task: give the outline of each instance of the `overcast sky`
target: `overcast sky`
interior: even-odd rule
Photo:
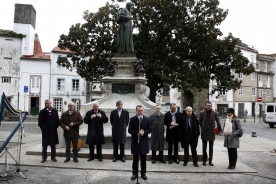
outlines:
[[[1,1],[0,12],[0,29],[13,30],[14,8],[14,4],[18,3],[23,4],[32,4],[36,11],[36,32],[38,35],[44,52],[50,52],[57,44],[60,34],[68,34],[70,28],[72,24],[81,23],[83,22],[82,16],[84,11],[88,10],[91,12],[95,12],[108,1],[106,0],[49,0],[45,1],[35,0],[7,0]],[[220,0],[220,7],[229,10],[228,18],[222,23],[220,27],[224,35],[227,35],[230,31],[236,37],[238,37],[245,43],[251,47],[254,46],[261,54],[269,54],[276,53],[276,0]]]

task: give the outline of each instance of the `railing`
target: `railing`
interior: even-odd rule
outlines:
[[[258,63],[250,63],[255,67],[255,71],[258,72],[265,72],[274,74],[275,72],[275,68],[260,66],[260,64]]]

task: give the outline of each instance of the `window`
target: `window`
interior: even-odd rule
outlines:
[[[72,61],[72,65],[73,67],[77,67],[77,61]]]
[[[262,80],[262,76],[260,74],[258,77],[258,81],[261,82]]]
[[[63,79],[57,79],[57,88],[58,94],[64,94],[65,90],[65,84],[64,86],[65,80]]]
[[[225,90],[221,90],[219,93],[221,96],[226,95],[226,94]]]
[[[79,80],[77,79],[73,79],[72,82],[72,92],[75,93],[79,92]]]
[[[55,98],[54,101],[53,107],[57,110],[59,115],[61,115],[62,111],[62,99],[60,98]]]
[[[255,96],[256,94],[256,89],[254,88],[252,88],[252,96]]]
[[[238,94],[241,95],[243,94],[243,87],[240,87],[238,91]]]
[[[254,72],[252,73],[251,74],[251,80],[255,80],[256,73]]]
[[[264,62],[264,70],[266,73],[267,69],[267,64],[268,63]]]
[[[170,87],[164,87],[163,90],[163,96],[169,96]]]
[[[76,103],[75,104],[75,110],[79,111],[80,109],[80,99],[72,99],[72,102]]]
[[[251,55],[251,63],[254,63],[254,55]]]
[[[267,97],[270,97],[270,90],[268,88],[267,93]]]
[[[263,95],[263,90],[261,89],[259,89],[259,97],[262,97]]]
[[[240,79],[244,78],[243,77],[243,74],[241,73],[236,73],[236,77]]]
[[[2,77],[2,83],[11,83],[11,77]]]
[[[256,63],[256,70],[259,70],[260,68],[259,63]]]
[[[40,93],[40,77],[33,77],[35,76],[31,77],[31,87],[30,92],[33,93]]]

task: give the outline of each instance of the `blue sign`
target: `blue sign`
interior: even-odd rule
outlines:
[[[27,93],[28,91],[28,86],[24,86],[24,92]]]

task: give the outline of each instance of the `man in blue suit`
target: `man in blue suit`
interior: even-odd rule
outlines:
[[[149,118],[143,115],[144,111],[144,110],[143,106],[139,105],[136,108],[136,112],[137,114],[131,118],[130,117],[130,121],[128,131],[131,135],[131,154],[133,154],[133,158],[132,171],[133,175],[130,180],[133,180],[137,179],[138,175],[138,167],[139,157],[140,155],[141,165],[141,175],[142,179],[147,180],[146,171],[146,154],[149,153],[149,149],[148,136],[152,131],[151,124]]]

